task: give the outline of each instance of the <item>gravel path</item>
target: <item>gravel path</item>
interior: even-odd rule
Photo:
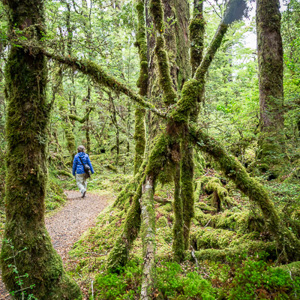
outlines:
[[[105,207],[107,202],[107,196],[101,196],[91,193],[87,193],[86,197],[82,200],[80,192],[74,191],[66,191],[66,193],[68,200],[67,204],[58,212],[52,216],[46,219],[46,226],[52,240],[53,246],[61,256],[64,262],[66,262],[70,250],[72,246],[79,238],[84,231],[95,224],[96,218]],[[11,299],[5,290],[4,285],[1,279],[1,273],[0,276],[0,300]]]

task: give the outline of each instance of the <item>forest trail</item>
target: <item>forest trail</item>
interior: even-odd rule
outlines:
[[[76,191],[65,191],[68,201],[64,207],[56,213],[46,219],[46,226],[52,240],[53,245],[56,250],[61,256],[65,264],[68,257],[68,253],[75,242],[77,241],[84,231],[95,224],[96,218],[99,214],[107,205],[108,196],[104,195],[99,195],[88,192],[85,198],[81,198],[80,192]],[[11,299],[7,292],[1,279],[1,273],[0,276],[0,300],[4,300]]]

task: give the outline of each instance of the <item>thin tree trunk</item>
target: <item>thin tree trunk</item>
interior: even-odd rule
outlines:
[[[155,221],[154,198],[154,183],[153,178],[147,175],[145,182],[143,186],[143,194],[140,200],[142,225],[141,228],[141,235],[143,243],[143,257],[144,261],[143,268],[143,274],[141,288],[141,300],[148,300],[153,299],[153,295],[156,285],[156,267],[155,258],[156,244]]]

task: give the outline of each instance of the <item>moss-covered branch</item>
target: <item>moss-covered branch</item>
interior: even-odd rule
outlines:
[[[85,116],[81,118],[75,115],[71,114],[69,116],[68,115],[69,119],[76,121],[80,123],[83,123],[88,120],[90,114],[93,109],[89,109]]]
[[[132,91],[127,85],[122,83],[112,76],[107,73],[98,65],[92,61],[85,59],[78,59],[74,57],[69,57],[53,53],[46,50],[39,44],[33,42],[29,44],[25,42],[18,39],[12,39],[14,43],[23,47],[29,50],[32,55],[36,53],[42,52],[46,57],[53,59],[72,68],[81,72],[86,75],[90,76],[96,83],[103,85],[116,92],[119,92],[125,94],[137,104],[144,108],[148,109],[157,115],[161,117],[165,118],[165,114],[157,109],[156,109],[154,105],[147,101],[141,96]]]
[[[293,233],[289,231],[281,221],[277,212],[265,188],[258,182],[249,176],[245,169],[235,157],[228,154],[221,144],[206,134],[198,127],[194,126],[190,126],[190,134],[191,138],[195,144],[200,150],[205,152],[212,156],[219,164],[222,170],[229,178],[233,180],[238,188],[249,197],[250,201],[256,203],[261,210],[267,222],[268,228],[275,238],[278,246],[282,251],[282,260],[286,259],[290,261],[300,260],[300,242]]]
[[[191,57],[192,75],[194,75],[196,70],[200,64],[203,58],[204,40],[205,24],[203,16],[203,0],[195,0],[194,3],[193,19],[191,21],[189,28],[190,33],[191,51]]]
[[[231,24],[235,21],[240,20],[243,16],[247,7],[245,0],[230,0],[227,5],[226,10],[212,41],[200,65],[195,72],[195,78],[200,81],[204,80],[204,77],[217,51],[221,44],[223,38],[228,29],[230,24]]]
[[[155,27],[156,35],[156,40],[155,53],[157,58],[159,71],[159,79],[160,85],[163,91],[165,104],[168,105],[174,104],[177,97],[176,92],[173,87],[170,72],[169,62],[167,53],[165,49],[165,41],[163,36],[164,32],[164,14],[161,0],[150,0],[150,10],[153,17]]]

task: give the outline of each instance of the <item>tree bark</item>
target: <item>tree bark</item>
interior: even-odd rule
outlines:
[[[259,138],[259,146],[260,152],[258,157],[262,165],[261,168],[266,170],[271,168],[273,175],[277,176],[279,171],[276,167],[282,160],[282,153],[284,153],[284,134],[283,129],[284,125],[283,104],[283,53],[281,33],[280,31],[281,25],[281,17],[279,9],[279,0],[257,0],[257,15],[256,19],[257,31],[258,60],[259,70],[260,128],[261,134]]]
[[[155,258],[156,244],[155,221],[154,196],[154,183],[153,178],[147,175],[145,183],[143,186],[143,194],[140,200],[142,225],[141,228],[141,235],[143,243],[143,257],[144,261],[143,266],[143,272],[141,288],[141,295],[140,299],[143,300],[153,299],[153,295],[156,285],[156,267]]]
[[[9,92],[8,99],[8,109],[6,126],[8,155],[6,161],[7,166],[6,189],[6,216],[5,235],[1,252],[2,277],[9,291],[15,291],[25,288],[29,288],[27,292],[39,299],[82,299],[79,287],[66,274],[63,268],[62,260],[53,248],[50,237],[45,227],[44,217],[45,205],[44,201],[46,188],[47,170],[46,164],[47,128],[50,112],[50,105],[46,103],[46,88],[47,76],[46,61],[44,56],[40,51],[34,56],[20,48],[11,45],[10,51],[6,68],[6,80]],[[10,32],[16,28],[23,31],[29,41],[34,38],[42,39],[44,29],[44,1],[40,0],[8,0]],[[22,276],[23,283],[18,284],[17,276]],[[22,299],[22,291],[16,294],[17,299]],[[18,269],[18,275],[14,273],[14,268]]]
[[[144,0],[138,0],[136,8],[138,15],[138,23],[137,36],[135,45],[137,46],[139,51],[140,65],[140,75],[137,84],[139,88],[139,95],[143,97],[147,96],[148,88],[148,66],[147,47],[145,19],[145,5]],[[134,172],[135,175],[137,173],[143,161],[144,157],[145,147],[146,143],[145,130],[145,114],[146,112],[144,108],[136,108],[135,113],[135,135],[134,133],[135,144]]]

